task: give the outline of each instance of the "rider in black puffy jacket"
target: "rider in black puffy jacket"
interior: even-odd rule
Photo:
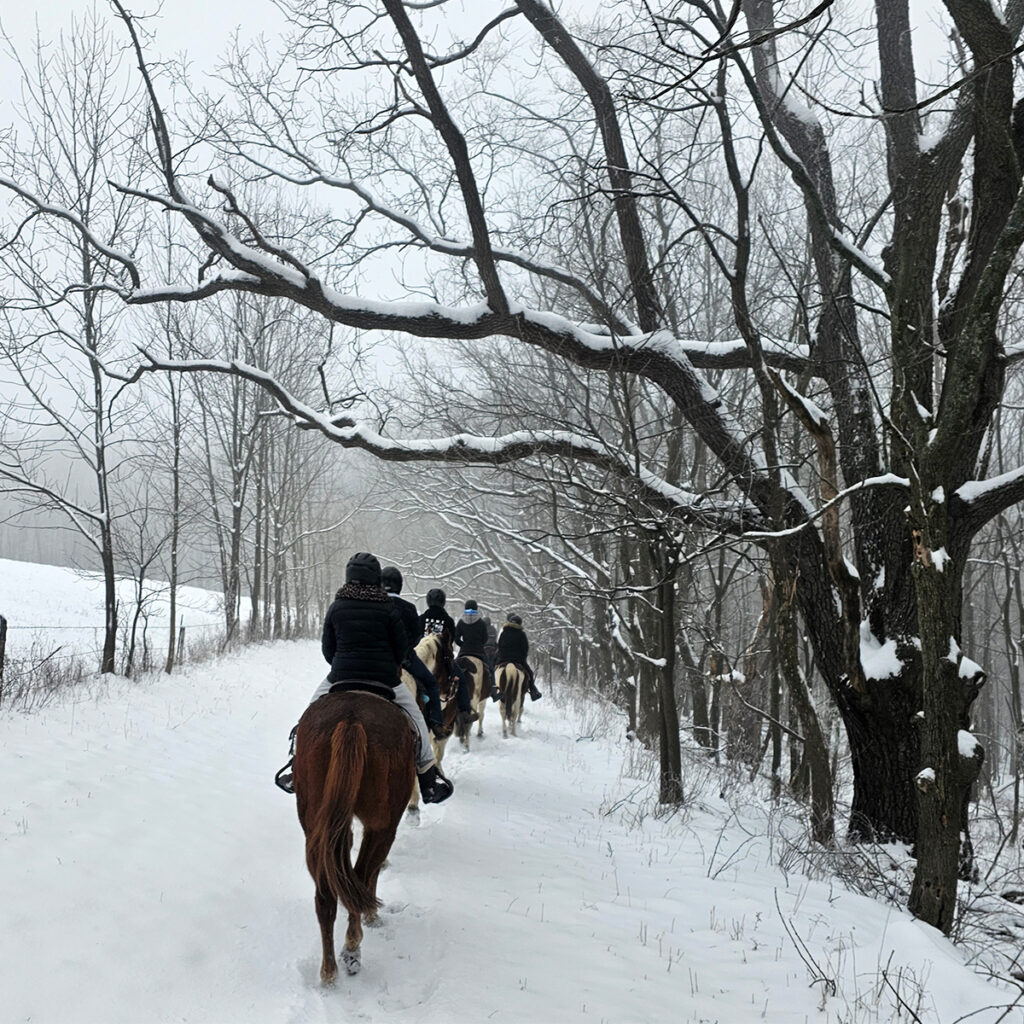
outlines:
[[[539,700],[542,695],[535,685],[533,672],[527,661],[529,643],[522,625],[522,618],[510,612],[498,638],[497,664],[514,663],[522,667],[527,675],[527,687],[532,700]]]
[[[401,682],[399,668],[408,652],[408,638],[399,610],[381,585],[381,568],[376,556],[361,551],[351,557],[346,567],[344,586],[339,589],[326,615],[322,637],[322,653],[331,666],[327,677],[314,692],[312,700],[327,696],[336,682],[377,682],[392,688],[395,702],[409,717],[417,731],[416,768],[422,799],[428,803],[446,800],[454,790],[451,782],[442,775],[435,760],[426,723],[409,689]],[[275,776],[276,785],[288,792],[294,792],[290,761]]]
[[[463,614],[456,624],[455,639],[459,647],[459,657],[472,657],[480,660],[490,675],[490,694],[493,700],[498,700],[498,693],[493,681],[493,665],[486,652],[489,640],[488,625],[480,613],[477,602],[467,598]]]
[[[382,569],[381,576],[382,585],[399,613],[405,627],[409,643],[408,648],[402,667],[406,669],[423,689],[428,698],[426,714],[428,723],[435,732],[442,729],[444,725],[438,684],[433,675],[417,654],[415,648],[422,636],[422,628],[415,605],[399,596],[403,585],[402,574],[397,567],[389,566]]]

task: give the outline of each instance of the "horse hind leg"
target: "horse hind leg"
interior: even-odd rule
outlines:
[[[394,841],[396,828],[390,828],[382,830],[367,829],[364,833],[355,869],[359,877],[364,880],[367,888],[376,902],[376,891],[379,874],[387,862],[387,856]],[[363,915],[363,922],[368,926],[374,927],[378,924],[379,908],[375,905]]]
[[[334,943],[334,928],[337,911],[337,898],[328,890],[325,880],[321,880],[316,886],[315,906],[321,932],[322,946],[322,961],[320,975],[322,984],[333,984],[337,975],[337,964]]]
[[[350,911],[348,917],[348,924],[346,932],[345,944],[342,953],[342,960],[349,975],[357,974],[361,968],[361,949],[362,933],[361,915],[357,912]]]

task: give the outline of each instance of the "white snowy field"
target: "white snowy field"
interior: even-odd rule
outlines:
[[[98,653],[103,647],[104,593],[102,577],[98,574],[49,565],[0,558],[0,613],[8,622],[7,655],[12,658],[42,657],[53,654],[58,658],[76,655],[95,658],[98,666]],[[180,587],[178,593],[178,623],[186,626],[187,638],[210,636],[224,629],[222,595],[197,587]],[[169,605],[165,583],[153,581],[146,586],[145,606],[149,642],[162,654],[166,652]],[[118,579],[119,626],[122,631],[128,628],[135,604],[134,583],[129,579]]]
[[[365,931],[362,973],[326,990],[319,985],[320,939],[293,800],[273,787],[272,774],[285,758],[288,732],[325,669],[315,642],[253,647],[171,677],[96,682],[32,715],[0,715],[0,1022],[103,1024],[360,1021],[376,1024],[531,1022],[782,1024],[913,1021],[930,1024],[1022,1022],[1024,1010],[1005,1010],[1016,995],[977,976],[947,940],[904,914],[831,884],[778,870],[764,808],[752,800],[737,812],[709,784],[686,812],[664,819],[636,812],[650,803],[650,778],[616,722],[602,736],[593,708],[566,709],[555,692],[528,708],[521,738],[502,740],[495,705],[487,713],[484,736],[467,755],[451,745],[445,764],[457,790],[446,804],[423,808],[420,826],[402,825],[380,885],[383,927]],[[882,971],[916,1015],[907,1012],[882,978]]]

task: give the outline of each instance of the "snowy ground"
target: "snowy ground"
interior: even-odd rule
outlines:
[[[579,739],[583,729],[550,698],[529,708],[523,737],[502,741],[492,709],[487,736],[468,755],[452,750],[447,763],[458,790],[446,805],[424,808],[421,826],[401,829],[381,884],[384,927],[366,932],[363,973],[325,991],[318,985],[319,939],[293,802],[271,785],[290,726],[322,669],[315,643],[254,648],[178,677],[134,686],[121,683],[35,715],[0,719],[0,898],[5,924],[0,936],[0,1019],[38,1022],[301,1022],[345,1019],[377,1022],[495,1021],[724,1022],[886,1021],[898,1019],[879,977],[884,966],[910,999],[918,981],[927,993],[918,1017],[943,1024],[1010,998],[963,968],[959,954],[937,934],[892,910],[822,883],[784,875],[767,865],[767,845],[753,830],[759,815],[730,823],[714,801],[688,818],[627,823],[601,811],[634,792],[639,782],[621,774],[624,750],[611,740]],[[786,927],[808,945],[806,954],[837,987],[813,979]],[[995,1010],[970,1017],[974,1023],[1000,1020]]]
[[[685,814],[660,819],[650,814],[648,767],[613,725],[603,736],[593,707],[567,711],[556,692],[528,708],[522,737],[503,741],[494,706],[469,755],[451,746],[445,763],[457,791],[445,805],[424,808],[420,827],[402,826],[380,887],[383,927],[365,932],[362,973],[325,990],[319,985],[319,936],[293,801],[272,785],[272,774],[284,758],[288,731],[324,668],[315,642],[258,647],[140,683],[98,682],[32,715],[0,715],[0,1021],[40,1024],[206,1024],[365,1021],[381,1024],[528,1022],[783,1024],[914,1021],[930,1024],[1024,1022],[1024,1010],[1004,1009],[1015,996],[975,975],[943,937],[895,910],[831,884],[779,871],[766,809],[753,800],[739,812],[725,804],[711,775]],[[916,1015],[904,1011],[882,976],[882,971]]]

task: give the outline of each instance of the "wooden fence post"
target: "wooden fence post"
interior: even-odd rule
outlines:
[[[185,627],[183,623],[179,629],[178,636],[176,662],[179,666],[184,662],[185,645]]]
[[[7,632],[7,621],[5,617],[0,614],[0,706],[2,706],[3,700],[4,678],[5,652]]]

